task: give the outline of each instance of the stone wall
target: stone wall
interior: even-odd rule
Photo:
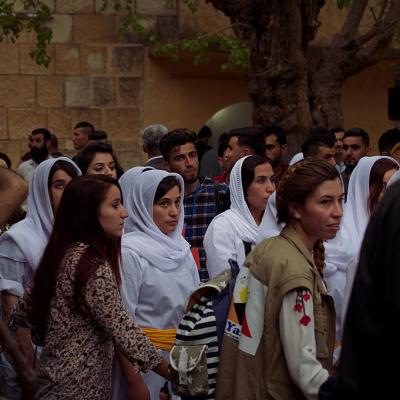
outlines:
[[[74,153],[72,142],[72,128],[78,121],[87,120],[93,123],[97,128],[107,132],[124,166],[140,163],[143,156],[138,139],[138,134],[142,126],[143,114],[142,106],[144,71],[144,48],[134,34],[122,36],[118,34],[118,25],[124,17],[116,15],[110,10],[100,13],[102,0],[46,0],[54,14],[54,19],[51,24],[53,31],[53,39],[48,51],[52,61],[48,69],[35,64],[29,55],[35,41],[34,35],[24,32],[15,43],[0,43],[0,150],[10,155],[15,167],[21,154],[27,150],[27,137],[31,130],[38,127],[48,127],[59,139],[60,150],[70,155]],[[162,26],[162,18],[170,18],[176,16],[176,10],[165,9],[164,0],[139,0],[136,5],[145,17],[147,24],[155,27]]]

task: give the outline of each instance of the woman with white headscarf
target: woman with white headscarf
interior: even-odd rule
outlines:
[[[168,358],[168,351],[172,346],[176,329],[183,315],[183,308],[187,298],[199,285],[199,276],[189,245],[182,235],[184,220],[183,198],[184,184],[180,175],[159,170],[141,172],[133,188],[133,194],[128,206],[131,210],[133,223],[132,231],[122,236],[122,258],[123,262],[121,292],[125,304],[133,317],[157,347],[163,350],[164,357]],[[156,374],[149,372],[143,376],[152,400],[158,400],[160,391],[165,381]],[[113,389],[113,399],[126,399],[127,386],[117,368],[114,378]]]
[[[353,257],[346,269],[341,271],[340,264],[336,262],[335,264],[339,266],[338,271],[345,274],[343,289],[341,309],[336,310],[341,315],[341,320],[344,321],[356,270],[358,262],[359,252],[370,217],[374,211],[378,203],[385,193],[387,184],[392,176],[399,170],[399,165],[397,161],[390,157],[380,156],[364,157],[359,161],[350,178],[345,212],[343,218],[343,223],[347,236],[344,240],[350,241],[350,245],[353,250]],[[340,248],[336,247],[336,252],[332,252],[334,257],[336,253],[340,257]]]
[[[207,270],[211,279],[229,267],[228,259],[234,259],[240,267],[245,259],[247,251],[255,245],[261,221],[269,198],[276,188],[273,179],[273,168],[265,158],[255,155],[240,158],[235,164],[230,175],[230,191],[231,205],[230,209],[216,216],[207,229],[204,239],[204,246],[207,258]]]
[[[128,212],[128,216],[125,221],[124,228],[124,233],[128,233],[132,231],[134,226],[134,214],[132,210],[132,204],[133,188],[137,181],[139,176],[144,172],[149,170],[153,170],[155,168],[148,166],[139,166],[128,169],[120,178],[119,183],[121,187],[124,205]]]
[[[23,295],[25,288],[31,283],[33,275],[40,261],[53,227],[54,215],[56,211],[65,187],[72,178],[81,174],[76,164],[66,157],[61,157],[56,159],[48,159],[39,164],[35,171],[29,186],[28,207],[26,218],[12,226],[9,231],[0,236],[0,287],[2,303],[0,309],[4,320],[8,319],[19,297]],[[11,399],[18,399],[22,396],[15,382],[15,372],[9,363],[7,355],[1,354],[1,373],[5,379],[0,380],[2,393]]]

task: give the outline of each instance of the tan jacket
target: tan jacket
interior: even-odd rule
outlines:
[[[229,337],[224,336],[221,352],[217,384],[217,400],[265,400],[269,399],[282,400],[305,400],[304,396],[290,378],[279,334],[279,316],[284,296],[297,288],[304,288],[310,291],[313,299],[315,331],[317,358],[326,369],[331,368],[335,337],[335,312],[332,298],[327,294],[325,286],[314,264],[309,252],[293,230],[285,228],[279,236],[262,241],[249,255],[245,264],[255,278],[268,288],[265,303],[264,320],[262,336],[256,352],[254,356],[244,352],[238,349],[238,342]]]

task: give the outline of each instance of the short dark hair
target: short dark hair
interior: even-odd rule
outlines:
[[[335,147],[335,138],[333,134],[328,130],[324,128],[314,128],[310,133],[302,145],[302,150],[304,158],[311,157],[316,157],[319,151],[319,147],[326,147],[331,148]]]
[[[51,133],[48,129],[44,128],[37,128],[31,131],[31,135],[43,134],[44,140],[45,141],[51,141]]]
[[[6,154],[2,152],[0,152],[0,159],[4,160],[4,161],[6,164],[8,169],[11,169],[11,165],[12,165],[11,161],[7,154]]]
[[[90,140],[91,135],[95,132],[95,128],[94,125],[86,121],[82,121],[80,122],[74,126],[74,129],[79,129],[83,130]]]
[[[197,135],[199,139],[206,138],[208,138],[212,136],[212,132],[210,128],[208,126],[204,125],[199,131]]]
[[[280,126],[275,124],[268,124],[261,128],[262,133],[263,133],[265,138],[266,138],[272,135],[275,135],[280,146],[287,144],[287,138],[285,130]]]
[[[338,127],[333,127],[335,128],[331,128],[330,131],[333,134],[335,134],[339,132],[345,132],[344,128]]]
[[[361,137],[364,144],[364,145],[369,146],[370,140],[369,135],[366,131],[361,128],[352,128],[348,130],[347,130],[344,135],[344,139],[348,137]]]
[[[381,154],[384,152],[390,153],[394,145],[400,142],[400,130],[396,128],[388,130],[381,135],[378,141],[378,145],[379,151]]]
[[[107,132],[103,130],[96,130],[91,134],[89,135],[89,139],[94,141],[99,140],[106,140],[108,137]]]
[[[245,128],[232,129],[229,133],[229,139],[233,137],[238,137],[238,145],[251,148],[254,154],[257,154],[261,156],[265,156],[266,147],[265,142],[264,135],[257,129],[253,127],[243,127]]]
[[[192,143],[195,145],[197,140],[197,136],[195,132],[185,128],[178,128],[169,132],[162,137],[160,141],[159,148],[160,151],[163,156],[164,160],[168,161],[169,156],[172,150],[178,146],[181,146],[187,143]]]

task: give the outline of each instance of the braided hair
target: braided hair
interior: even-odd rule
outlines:
[[[307,198],[324,182],[328,180],[335,180],[340,177],[339,173],[336,168],[327,162],[322,160],[310,159],[304,159],[289,167],[287,173],[280,183],[276,193],[276,203],[278,223],[284,223],[289,224],[293,217],[290,212],[290,205],[294,203],[300,204],[304,204]],[[314,244],[313,251],[314,262],[319,272],[322,273],[325,261],[325,252],[322,238]]]

